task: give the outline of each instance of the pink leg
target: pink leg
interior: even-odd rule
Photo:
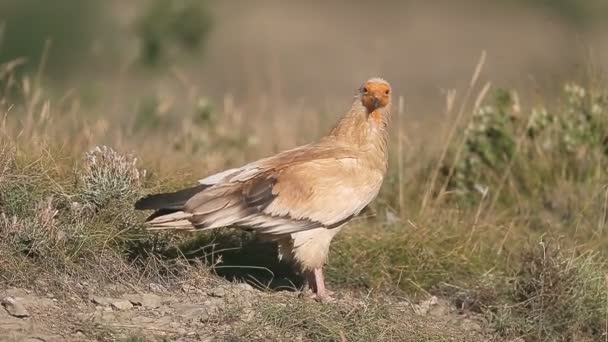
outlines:
[[[317,292],[317,286],[316,279],[314,271],[305,271],[305,277],[308,284],[308,286],[313,293],[314,294],[318,293]]]
[[[331,296],[333,295],[333,292],[328,290],[325,286],[323,273],[322,268],[317,268],[312,271],[314,278],[314,287],[313,292],[316,294],[315,299],[324,302],[328,302],[332,300]]]
[[[314,274],[316,291],[314,291],[319,299],[323,298],[328,297],[325,286],[323,273],[321,268],[315,268],[313,272]]]
[[[333,292],[326,289],[324,281],[324,276],[321,268],[317,268],[310,271],[306,271],[304,275],[307,281],[309,287],[312,292],[312,296],[311,297],[317,300],[327,302],[325,301],[330,301],[333,294]]]

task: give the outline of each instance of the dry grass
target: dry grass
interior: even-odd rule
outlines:
[[[417,334],[429,340],[441,340],[441,334],[425,334],[424,325],[409,325],[399,321],[390,300],[396,295],[421,296],[436,294],[449,298],[459,309],[485,315],[499,338],[521,336],[526,340],[596,340],[605,335],[608,298],[606,256],[607,195],[606,118],[608,108],[604,89],[568,86],[562,99],[550,100],[550,107],[524,108],[510,92],[503,93],[492,103],[487,86],[479,87],[474,76],[467,99],[449,98],[450,108],[459,107],[455,121],[447,121],[443,142],[433,148],[417,145],[406,121],[399,117],[391,170],[381,195],[365,216],[355,221],[333,244],[328,271],[330,284],[335,288],[371,291],[386,299],[360,306],[341,304],[334,306],[313,305],[296,301],[264,303],[250,327],[276,330],[278,338],[297,335],[312,340],[346,340],[395,339],[402,334]],[[66,279],[85,279],[94,285],[113,282],[137,284],[147,281],[171,282],[211,269],[248,263],[244,255],[217,251],[253,245],[257,242],[243,244],[242,236],[205,234],[192,241],[188,236],[154,235],[140,230],[144,214],[132,211],[131,202],[141,194],[188,184],[208,172],[235,165],[320,135],[329,120],[316,115],[317,124],[298,132],[280,120],[269,126],[275,113],[249,113],[228,96],[223,107],[213,108],[194,93],[181,105],[186,115],[167,117],[178,110],[161,99],[141,108],[135,121],[84,106],[79,99],[46,95],[44,88],[28,79],[13,79],[10,64],[0,67],[0,127],[0,280],[3,285],[20,285],[42,280],[59,285]],[[272,255],[251,266],[268,269]],[[108,143],[113,149],[94,147]]]
[[[361,299],[340,301],[327,305],[300,300],[282,301],[265,300],[260,302],[257,308],[255,318],[251,322],[241,325],[234,335],[243,338],[263,337],[267,340],[277,340],[346,341],[479,341],[482,337],[478,333],[452,329],[440,319],[434,320],[428,317],[419,317],[413,313],[408,302],[392,302],[377,296],[361,296]]]

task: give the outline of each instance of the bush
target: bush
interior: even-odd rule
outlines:
[[[97,265],[113,260],[106,267],[124,268],[131,248],[140,238],[138,228],[142,219],[132,210],[132,202],[139,194],[145,172],[137,169],[135,158],[120,155],[109,147],[98,147],[87,153],[83,169],[59,174],[53,157],[45,153],[41,155],[25,154],[20,149],[0,148],[0,167],[0,277],[12,281],[16,279],[27,282],[48,272],[81,272],[86,273]],[[112,277],[119,273],[110,273],[103,276]],[[77,186],[69,186],[77,181]]]
[[[140,192],[143,179],[146,173],[145,170],[141,171],[136,167],[137,159],[131,156],[125,156],[121,155],[109,147],[104,146],[100,147],[98,146],[86,154],[85,166],[83,172],[80,176],[80,195],[85,205],[89,205],[96,209],[102,208],[106,206],[112,201],[116,201],[120,202],[134,199]]]
[[[568,178],[585,180],[598,165],[608,165],[608,102],[608,93],[583,88],[575,84],[568,84],[564,87],[562,108],[551,110],[544,107],[533,108],[529,113],[522,113],[512,93],[504,91],[497,92],[494,104],[480,108],[474,112],[472,118],[464,131],[464,148],[460,158],[443,166],[446,171],[454,164],[454,171],[449,180],[449,189],[469,200],[476,199],[475,193],[501,195],[500,191],[506,190],[506,200],[515,193],[535,194],[544,192],[554,186],[555,170],[560,170]],[[513,191],[503,187],[507,180]]]
[[[501,90],[497,95],[495,105],[482,107],[474,112],[471,120],[464,133],[466,138],[465,143],[464,155],[457,165],[451,181],[451,188],[461,194],[468,194],[472,192],[486,192],[490,183],[499,178],[501,170],[505,168],[513,157],[515,151],[517,128],[513,119],[511,94]]]

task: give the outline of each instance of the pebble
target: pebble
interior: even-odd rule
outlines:
[[[91,299],[91,302],[98,305],[105,306],[109,306],[111,302],[111,299],[103,297],[95,296],[94,295]]]
[[[218,297],[220,298],[225,296],[226,294],[226,290],[225,286],[219,286],[212,289],[207,294],[213,297]]]
[[[150,283],[149,285],[149,289],[154,292],[166,292],[166,288],[163,286],[159,284],[154,283]]]
[[[160,307],[163,301],[162,297],[154,294],[145,294],[141,295],[136,294],[132,295],[124,295],[123,297],[128,300],[134,305],[141,306],[145,308],[156,308]]]
[[[123,311],[124,310],[128,310],[132,308],[133,306],[129,300],[124,299],[120,299],[112,302],[111,303],[111,307],[117,310]]]
[[[6,297],[1,300],[2,304],[6,310],[9,314],[15,317],[22,318],[29,317],[29,313],[23,305],[23,304],[16,300],[12,297]]]

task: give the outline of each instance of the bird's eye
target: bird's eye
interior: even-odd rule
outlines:
[[[385,95],[389,95],[390,91],[388,88],[385,92]]]
[[[366,87],[363,88],[363,93],[367,94],[368,92],[368,88]]]

